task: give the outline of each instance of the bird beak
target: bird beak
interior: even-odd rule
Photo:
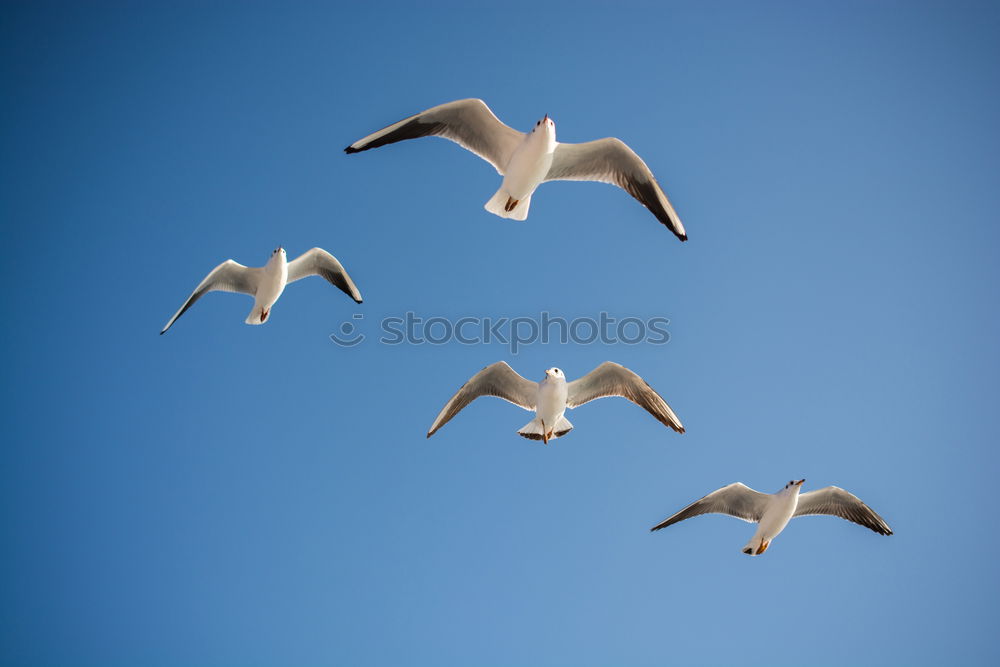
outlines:
[[[546,121],[547,121],[549,117],[548,117],[547,113],[546,113],[543,120]]]
[[[796,483],[797,486],[801,486],[806,480],[804,479],[800,479],[802,480],[798,480]]]

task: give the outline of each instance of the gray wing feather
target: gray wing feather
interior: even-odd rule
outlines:
[[[320,248],[312,248],[288,264],[288,273],[287,282],[290,283],[312,275],[318,275],[347,294],[357,303],[362,303],[361,294],[347,272],[338,260],[328,252]]]
[[[348,146],[345,150],[348,154],[355,153],[404,140],[428,136],[438,136],[451,140],[492,164],[501,175],[518,145],[522,141],[524,134],[508,126],[499,120],[481,99],[464,99],[440,105],[400,121],[367,136]]]
[[[574,408],[596,399],[611,396],[623,397],[645,409],[663,424],[680,433],[684,433],[685,429],[679,419],[664,399],[639,376],[630,370],[616,363],[606,361],[586,375],[568,384],[567,407]]]
[[[222,291],[247,294],[255,297],[258,282],[257,276],[261,270],[260,268],[249,268],[229,259],[219,265],[208,274],[160,332],[161,335],[167,331],[178,318],[182,315],[199,299],[205,294],[211,291]]]
[[[662,522],[653,527],[650,531],[655,531],[692,517],[713,513],[725,514],[749,522],[759,522],[767,506],[770,496],[747,487],[741,483],[737,482],[724,487],[691,504]]]
[[[687,236],[683,224],[668,198],[643,160],[623,142],[616,138],[607,138],[579,144],[558,143],[545,181],[560,180],[595,181],[615,185],[623,189],[652,212],[659,221],[666,226],[682,241],[687,241]]]
[[[884,519],[857,497],[843,489],[835,486],[829,486],[824,488],[801,494],[794,517],[813,515],[831,515],[839,517],[868,528],[877,533],[884,535],[893,535],[892,531]]]
[[[504,399],[526,410],[534,410],[536,406],[538,384],[519,375],[506,362],[500,361],[484,368],[463,385],[441,410],[427,434],[428,438],[471,402],[481,396],[492,396]]]

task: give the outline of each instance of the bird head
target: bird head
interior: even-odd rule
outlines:
[[[279,246],[273,250],[271,255],[268,260],[267,266],[279,266],[287,263],[286,254],[285,250],[280,246]]]
[[[555,134],[555,125],[554,121],[546,115],[542,119],[536,122],[536,126],[533,128],[532,133],[540,132],[548,136],[551,136],[554,140]]]
[[[550,368],[545,371],[546,378],[565,379],[563,371],[558,368]]]
[[[785,490],[799,490],[802,484],[804,483],[805,479],[798,480],[791,480],[785,485]]]

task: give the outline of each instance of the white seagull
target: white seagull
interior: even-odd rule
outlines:
[[[800,489],[804,479],[791,481],[775,494],[761,493],[737,482],[724,487],[691,504],[651,529],[655,531],[692,517],[712,513],[726,514],[748,522],[760,524],[752,537],[742,550],[745,555],[760,555],[766,551],[770,543],[785,527],[792,518],[810,515],[831,515],[840,517],[883,535],[893,535],[892,530],[878,514],[854,495],[836,486],[831,486],[801,494]]]
[[[617,138],[607,138],[579,144],[557,143],[554,120],[545,115],[528,134],[517,131],[500,121],[481,99],[464,99],[440,105],[400,121],[358,140],[345,149],[348,155],[404,140],[428,136],[438,136],[451,140],[492,164],[504,178],[500,188],[485,205],[486,210],[501,217],[522,220],[527,218],[532,194],[541,183],[554,180],[597,181],[621,187],[647,208],[683,242],[688,238],[679,217],[649,168],[627,145]]]
[[[247,294],[254,298],[254,305],[245,322],[254,325],[262,324],[267,321],[271,308],[283,292],[286,285],[311,275],[318,275],[343,291],[358,303],[362,302],[361,294],[344,268],[336,258],[321,248],[313,248],[288,263],[285,250],[279,246],[273,253],[264,267],[246,267],[230,259],[220,264],[207,275],[176,313],[170,319],[160,333],[165,333],[181,315],[206,293],[212,291],[223,291]]]
[[[484,368],[463,385],[441,410],[427,434],[428,438],[471,402],[481,396],[496,396],[536,414],[535,418],[517,432],[523,437],[546,442],[565,435],[574,427],[564,416],[565,411],[602,397],[615,396],[623,397],[642,407],[662,423],[680,433],[684,433],[684,427],[671,408],[642,378],[627,368],[609,361],[603,363],[586,375],[572,382],[567,382],[563,371],[557,368],[547,369],[541,383],[531,381],[519,375],[507,363],[500,361]]]

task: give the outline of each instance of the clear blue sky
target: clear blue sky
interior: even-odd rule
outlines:
[[[3,443],[0,449],[0,663],[23,665],[330,665],[995,664],[998,584],[996,515],[1000,211],[1000,10],[988,3],[713,3],[433,5],[172,3],[6,3],[0,12],[0,227],[3,245]],[[691,236],[683,245],[622,191],[595,184],[557,183],[539,189],[526,224],[500,220],[481,208],[500,183],[492,167],[445,141],[430,138],[346,157],[342,147],[377,128],[440,102],[483,97],[508,124],[523,129],[548,112],[565,142],[619,136],[643,156],[670,194]],[[576,377],[609,358],[635,369],[667,398],[689,429],[679,436],[623,400],[605,400],[570,414],[577,430],[547,447],[514,435],[531,416],[501,401],[481,399],[428,441],[424,432],[450,394],[478,369],[501,358],[534,380],[553,365]],[[409,310],[425,315],[668,316],[671,341],[664,346],[530,346],[513,358],[502,345],[336,347],[327,336],[357,312],[366,326]],[[798,519],[760,559],[739,553],[754,527],[726,517],[704,517],[650,535],[649,527],[696,498],[734,480],[770,492],[799,477],[852,490],[882,514],[897,533],[888,539],[834,518]],[[246,327],[249,298],[207,295],[162,338],[157,332],[207,271],[226,258],[259,266],[279,243],[293,255],[319,245],[342,259],[366,297],[360,307],[316,278],[289,288],[264,327]]]

